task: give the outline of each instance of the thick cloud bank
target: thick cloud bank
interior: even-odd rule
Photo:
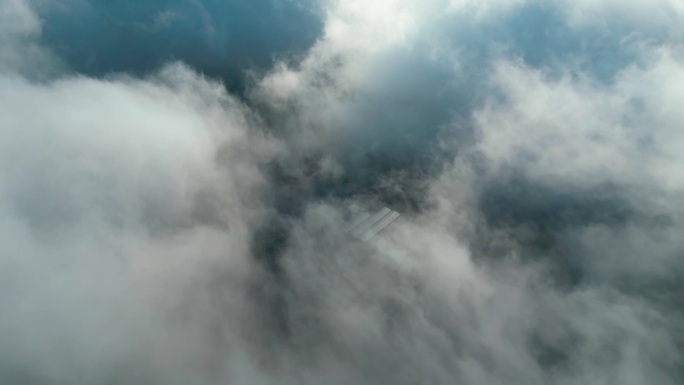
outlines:
[[[332,0],[316,4],[304,1],[190,1],[106,2],[91,0],[0,0],[0,384],[635,384],[680,384],[684,382],[684,117],[684,7],[677,1],[484,1]],[[369,242],[359,242],[344,232],[350,217],[382,205],[403,215]]]

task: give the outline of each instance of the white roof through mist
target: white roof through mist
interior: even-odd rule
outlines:
[[[368,241],[379,232],[385,228],[400,216],[400,214],[385,207],[374,213],[365,213],[358,216],[347,228],[347,232],[354,237],[362,241]]]

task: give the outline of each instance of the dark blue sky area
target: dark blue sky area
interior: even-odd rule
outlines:
[[[152,71],[168,61],[179,60],[210,76],[222,78],[233,91],[242,90],[245,70],[263,70],[269,69],[275,58],[300,56],[311,46],[321,31],[322,21],[314,3],[307,0],[243,0],[229,1],[207,0],[158,0],[142,1],[68,0],[56,5],[37,8],[43,23],[43,42],[65,61],[70,69],[87,75],[96,76],[121,72],[140,74]]]

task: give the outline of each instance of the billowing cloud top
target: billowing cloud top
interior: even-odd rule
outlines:
[[[0,0],[0,380],[1,384],[621,384],[684,384],[684,136],[684,6],[680,1],[392,0],[184,1]],[[352,217],[385,206],[402,216],[364,243],[344,232]]]

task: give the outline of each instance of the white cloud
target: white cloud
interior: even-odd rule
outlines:
[[[591,0],[582,0],[578,1],[569,1],[564,4],[568,19],[571,24],[580,27],[592,27],[605,28],[616,22],[629,24],[636,28],[630,32],[638,35],[646,32],[657,31],[667,33],[672,40],[684,38],[684,28],[681,21],[684,16],[684,4],[677,0],[665,0],[649,1],[635,0],[625,1],[605,0],[601,1]]]
[[[35,15],[26,1],[22,0],[3,0],[0,4],[0,53],[0,72],[11,71],[18,71],[31,76],[42,76],[53,71],[58,65],[48,51],[36,43],[36,38],[40,37],[41,27],[40,21]]]
[[[502,93],[502,98],[492,98],[486,107],[476,113],[477,126],[481,136],[479,148],[495,168],[517,167],[535,177],[583,183],[615,182],[625,186],[639,186],[667,192],[681,191],[679,174],[684,162],[680,155],[682,138],[679,128],[684,122],[684,116],[675,105],[683,86],[684,65],[676,55],[665,49],[653,51],[644,67],[632,66],[617,75],[615,84],[608,86],[594,84],[584,77],[567,74],[558,79],[553,79],[539,71],[511,62],[502,62],[497,66],[492,78],[495,85]]]
[[[34,51],[17,49],[26,43],[35,48],[41,25],[24,2],[2,2],[0,19],[19,22],[0,25],[9,32],[0,49],[10,54],[0,77],[0,322],[0,379],[20,383],[218,383],[377,384],[381,383],[484,384],[679,383],[681,368],[681,310],[673,298],[681,285],[678,231],[681,227],[682,99],[684,68],[677,43],[642,45],[639,57],[606,81],[548,54],[538,63],[508,55],[535,51],[524,36],[500,37],[515,28],[520,3],[381,0],[373,3],[340,0],[328,4],[323,35],[300,62],[280,63],[255,83],[244,102],[228,94],[223,86],[178,63],[146,77],[33,76],[21,68]],[[422,199],[380,236],[367,243],[354,243],[343,233],[343,206],[405,201]],[[608,221],[584,213],[605,208],[585,204],[606,184],[614,186],[630,211],[624,220]],[[599,3],[559,4],[573,33],[586,33],[579,24],[611,16]],[[497,210],[487,212],[487,188],[499,188]],[[530,185],[522,192],[504,182],[511,172]],[[567,284],[557,270],[575,272],[580,278]],[[572,221],[559,212],[571,210],[581,219]],[[438,164],[431,169],[415,159]]]
[[[0,222],[3,314],[0,318],[5,379],[20,381],[29,374],[52,383],[100,383],[120,371],[140,371],[141,381],[159,377],[182,383],[200,381],[206,373],[194,366],[211,359],[206,346],[208,322],[212,322],[209,287],[219,268],[228,282],[222,299],[227,312],[222,320],[231,333],[239,330],[245,302],[240,296],[253,269],[248,235],[267,209],[256,197],[266,184],[257,166],[268,160],[273,147],[259,132],[251,113],[217,84],[206,80],[184,67],[175,65],[148,79],[117,78],[106,80],[73,77],[38,84],[10,74],[0,77]],[[89,369],[81,369],[87,361]]]

